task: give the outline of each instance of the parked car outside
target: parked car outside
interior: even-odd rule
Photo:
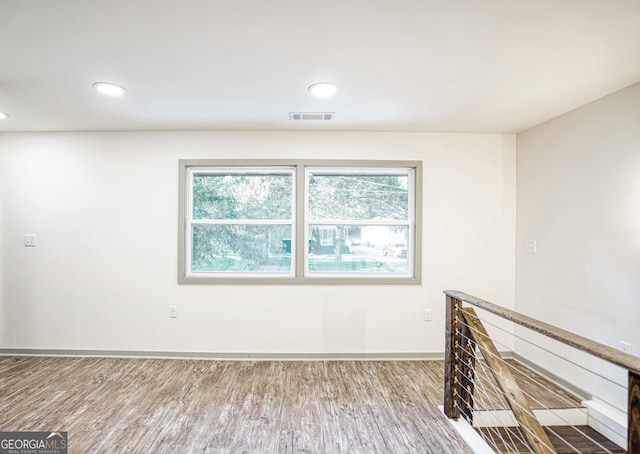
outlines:
[[[384,247],[383,252],[384,257],[389,255],[395,257],[406,258],[407,252],[405,243],[393,243]]]

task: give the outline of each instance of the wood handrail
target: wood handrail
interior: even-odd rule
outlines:
[[[525,327],[553,339],[633,372],[640,375],[640,358],[600,343],[517,312],[489,302],[457,290],[445,290],[444,293],[452,298],[462,301],[487,311],[512,322]]]

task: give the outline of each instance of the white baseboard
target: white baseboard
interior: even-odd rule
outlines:
[[[627,449],[627,415],[623,412],[601,401],[593,399],[581,403],[588,409],[589,415],[588,425],[615,443],[623,449]]]
[[[0,349],[0,356],[34,356],[57,357],[99,357],[122,358],[157,359],[171,359],[249,361],[319,361],[342,360],[393,360],[397,361],[406,360],[412,361],[433,360],[443,360],[443,353],[416,352],[380,353],[229,353],[207,352],[178,352],[144,351],[96,350],[38,349]]]
[[[448,422],[456,432],[464,441],[467,446],[476,454],[496,454],[491,448],[471,425],[463,418],[459,418],[458,420],[454,420],[447,418]],[[439,410],[444,414],[443,406],[438,406]]]

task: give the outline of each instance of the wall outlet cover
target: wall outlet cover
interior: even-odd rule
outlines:
[[[27,247],[36,247],[36,235],[32,234],[25,234],[24,237],[24,246]]]

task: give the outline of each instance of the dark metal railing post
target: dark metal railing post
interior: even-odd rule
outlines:
[[[640,454],[640,374],[631,370],[627,373],[629,378],[628,383],[628,443],[627,452],[630,454]]]
[[[463,323],[460,342],[460,358],[459,362],[461,383],[460,390],[460,400],[462,416],[471,424],[473,420],[474,390],[475,386],[476,343],[474,339],[473,334],[465,322]]]
[[[459,363],[459,351],[461,343],[461,332],[462,324],[460,311],[462,302],[448,295],[447,294],[446,301],[445,352],[444,407],[444,413],[448,418],[457,420],[460,416],[460,411],[461,405],[460,401],[461,371]]]

